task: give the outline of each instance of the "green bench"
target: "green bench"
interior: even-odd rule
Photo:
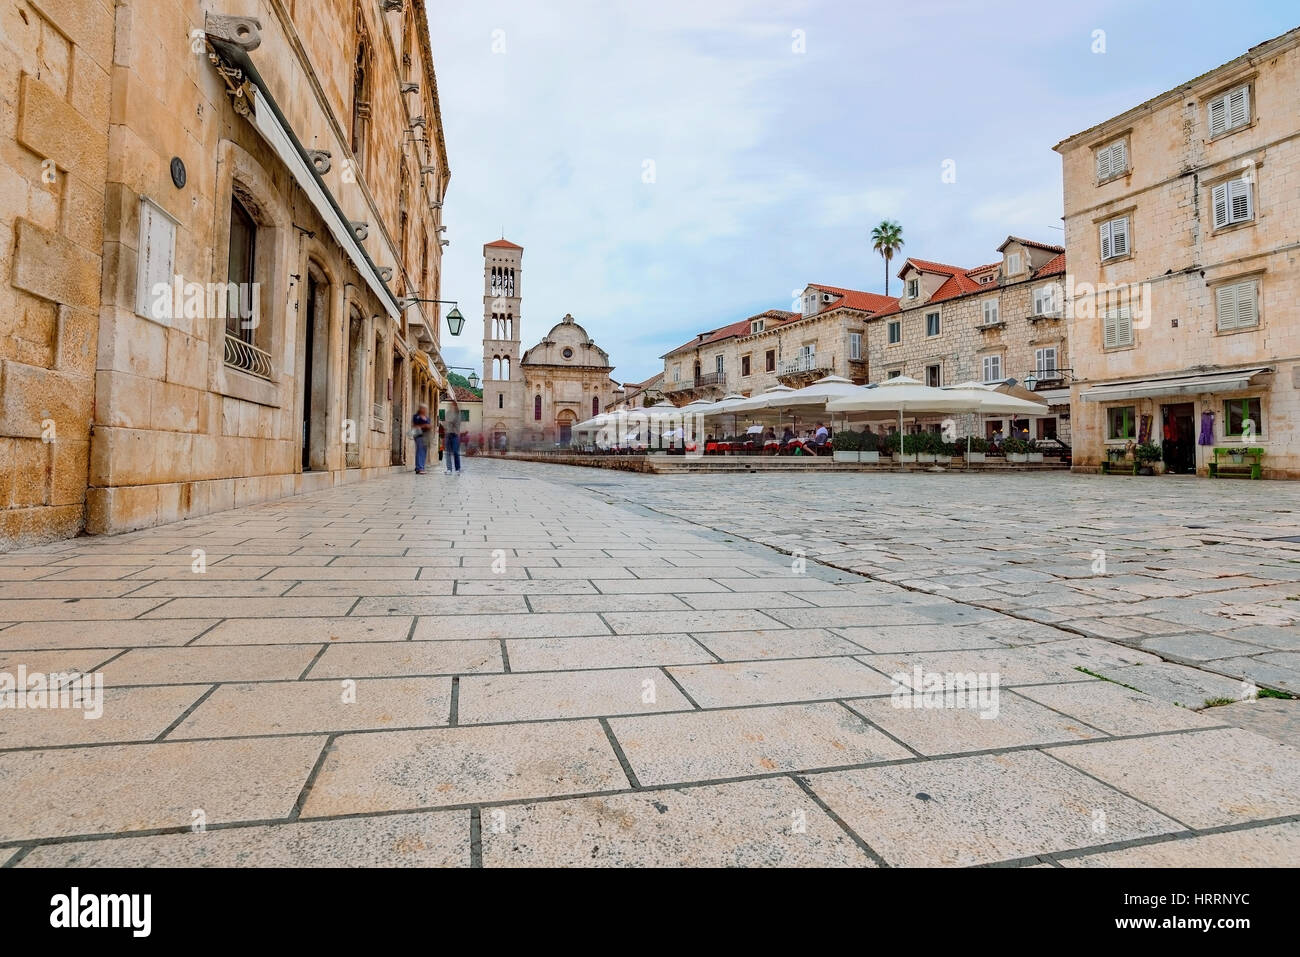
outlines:
[[[1228,448],[1214,447],[1213,452],[1213,461],[1208,464],[1209,476],[1215,478],[1235,478],[1260,479],[1262,475],[1262,458],[1265,451],[1261,448]]]

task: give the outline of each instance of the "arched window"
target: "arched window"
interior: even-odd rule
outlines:
[[[354,65],[351,140],[351,149],[359,169],[365,167],[365,157],[366,135],[371,113],[369,74],[368,70],[369,52],[367,40],[363,36],[358,42],[356,59]]]
[[[502,362],[502,378],[508,381],[511,377],[510,357],[503,357]]]
[[[231,197],[230,236],[228,258],[228,301],[226,315],[226,334],[250,344],[254,343],[255,325],[252,296],[255,289],[255,262],[257,226],[252,216],[236,194]]]
[[[600,414],[600,400],[598,394],[592,398],[592,416],[594,417]]]
[[[542,415],[542,398],[540,394],[536,394],[534,402],[534,417],[535,421],[541,421]]]
[[[501,367],[501,362],[500,357],[494,356],[492,360],[491,370],[492,370],[492,379],[500,379]]]

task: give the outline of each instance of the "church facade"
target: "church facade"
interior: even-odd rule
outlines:
[[[521,352],[522,247],[503,238],[484,245],[483,429],[485,442],[495,449],[551,448],[570,445],[573,426],[603,411],[614,400],[617,383],[611,380],[609,356],[570,315],[566,315],[534,346]]]

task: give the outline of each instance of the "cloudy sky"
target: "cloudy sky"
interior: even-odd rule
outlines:
[[[883,217],[901,222],[908,254],[971,267],[997,259],[996,248],[1009,232],[1052,243],[1062,240],[1060,164],[1053,144],[1238,55],[1300,23],[1294,0],[1021,2],[808,0],[496,0],[439,0],[428,7],[452,177],[444,211],[450,241],[444,260],[443,298],[458,299],[469,321],[460,340],[443,339],[448,364],[481,366],[482,244],[502,235],[526,247],[521,290],[525,348],[569,311],[609,353],[620,381],[642,380],[663,368],[658,356],[696,334],[769,308],[790,308],[794,292],[809,281],[884,292],[884,262],[871,251],[868,233]],[[947,160],[956,182],[942,181]]]

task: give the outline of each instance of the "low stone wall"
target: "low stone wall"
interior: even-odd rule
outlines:
[[[936,468],[959,472],[1020,472],[1065,471],[1070,467],[1057,459],[1041,463],[1009,463],[1002,459],[966,464],[960,458],[949,464],[927,463],[910,463],[896,464],[888,460],[875,464],[836,462],[829,456],[811,457],[736,455],[710,455],[699,458],[659,455],[622,455],[549,452],[512,451],[485,453],[486,457],[655,474],[673,474],[715,472],[790,471],[822,473],[833,472],[889,472],[922,471]]]

